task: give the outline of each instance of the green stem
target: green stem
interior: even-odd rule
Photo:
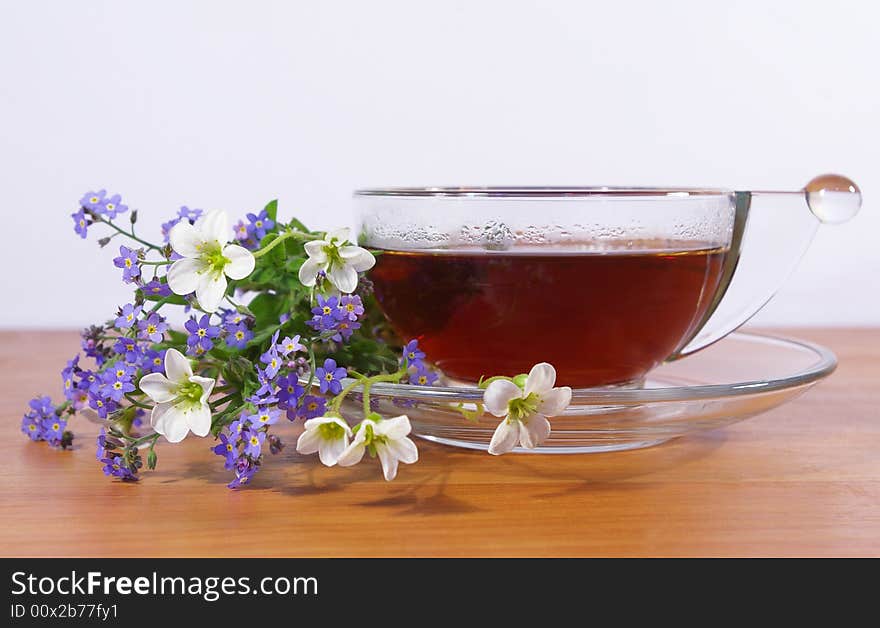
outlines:
[[[157,301],[153,306],[147,313],[147,318],[151,314],[155,312],[163,305],[169,302],[174,296],[167,296]]]
[[[306,388],[307,391],[311,391],[314,381],[316,367],[316,359],[314,351],[313,344],[309,341],[308,348],[310,368],[309,379]]]
[[[304,241],[308,240],[314,236],[295,230],[291,230],[281,234],[264,247],[258,250],[253,253],[254,258],[259,258],[266,254],[285,240],[292,238],[300,239]]]
[[[71,404],[72,403],[68,400],[58,405],[55,409],[55,415],[60,416]]]
[[[129,394],[125,394],[125,398],[133,405],[140,408],[147,409],[152,409],[152,406],[145,404],[134,398]]]
[[[172,264],[173,262],[169,260],[153,261],[147,261],[143,260],[138,263],[142,265],[163,266]]]
[[[129,233],[119,227],[112,222],[98,215],[94,215],[97,222],[100,222],[108,225],[121,234],[131,238],[147,247],[158,251],[162,250],[162,248]]]
[[[127,449],[135,448],[142,444],[151,441],[155,444],[155,440],[156,442],[161,434],[154,433],[136,439],[124,434],[120,435],[126,440],[130,441],[126,446]]]
[[[357,387],[364,386],[366,394],[364,396],[368,398],[369,394],[368,387],[375,383],[386,382],[390,382],[397,383],[406,373],[403,369],[394,373],[374,375],[361,379],[357,379],[342,389],[338,395],[333,399],[329,405],[330,410],[338,414],[343,400],[351,392]],[[369,401],[367,398],[367,409]]]
[[[363,407],[364,419],[369,415],[371,411],[370,400],[370,393],[371,383],[366,381],[363,386]]]
[[[210,402],[211,409],[215,409],[220,406],[236,397],[238,394],[238,392],[235,392],[220,399],[211,403]]]

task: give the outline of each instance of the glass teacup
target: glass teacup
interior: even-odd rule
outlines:
[[[380,307],[402,338],[418,338],[428,358],[450,378],[473,382],[482,377],[526,373],[536,362],[547,361],[557,367],[558,383],[575,387],[639,385],[647,373],[665,360],[676,359],[717,341],[757,312],[778,288],[805,251],[819,222],[841,222],[856,213],[862,196],[848,178],[819,176],[799,192],[737,192],[719,189],[591,187],[388,188],[356,191],[360,244],[382,251],[370,275]]]

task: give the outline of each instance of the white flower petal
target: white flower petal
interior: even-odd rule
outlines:
[[[331,231],[327,232],[325,239],[326,242],[335,242],[337,246],[349,241],[351,228],[345,227]]]
[[[397,476],[398,460],[387,446],[383,445],[379,445],[377,448],[377,453],[382,466],[384,476],[386,481],[391,481]]]
[[[154,426],[154,429],[165,437],[169,442],[174,443],[180,442],[185,438],[189,431],[189,423],[187,415],[179,405],[170,405],[164,412]]]
[[[358,272],[362,272],[371,269],[375,264],[375,258],[370,252],[363,248],[356,246],[344,246],[339,249],[341,257]]]
[[[385,436],[390,439],[395,440],[402,438],[409,434],[411,430],[411,425],[409,419],[405,414],[400,416],[383,420],[374,425],[374,433]]]
[[[188,378],[190,382],[198,384],[202,387],[202,392],[199,403],[206,404],[215,384],[214,378],[210,378],[194,375]]]
[[[523,397],[523,391],[511,381],[507,380],[497,380],[490,383],[484,392],[484,406],[487,411],[496,416],[505,416],[508,412],[508,407],[510,400]]]
[[[572,392],[570,387],[555,388],[541,395],[541,400],[537,408],[539,413],[549,417],[557,416],[563,412],[571,403]]]
[[[308,420],[304,423],[304,427],[307,429],[313,428],[323,424],[334,423],[343,429],[347,438],[351,438],[352,434],[352,431],[350,427],[345,421],[338,417],[334,416],[326,416],[322,417],[318,417]]]
[[[318,451],[319,447],[323,440],[317,429],[307,429],[298,437],[296,448],[297,452],[304,454],[312,454]]]
[[[196,223],[196,227],[201,231],[202,236],[205,241],[215,241],[224,244],[229,241],[231,234],[228,216],[224,210],[210,210]]]
[[[519,421],[508,421],[506,418],[500,422],[493,435],[487,452],[493,455],[499,455],[510,452],[515,446],[519,437],[520,425]]]
[[[154,406],[151,412],[151,418],[150,416],[151,425],[157,433],[164,434],[165,416],[167,412],[174,404],[170,402],[165,403],[159,403]]]
[[[390,440],[386,442],[386,446],[393,454],[400,461],[407,464],[412,464],[418,461],[418,450],[414,442],[406,437],[395,440]]]
[[[316,262],[323,263],[327,261],[327,256],[323,248],[327,246],[327,242],[320,240],[316,240],[305,243],[304,247],[305,251],[309,257]]]
[[[333,422],[335,417],[321,416],[306,420],[303,425],[306,430],[310,430],[316,428],[321,425],[326,423]]]
[[[179,384],[189,381],[189,378],[193,376],[192,368],[189,359],[187,358],[176,349],[171,348],[166,351],[164,359],[164,365],[166,377],[171,381]]]
[[[248,250],[238,245],[230,244],[223,248],[222,253],[230,262],[224,267],[224,271],[227,276],[234,280],[242,279],[248,276],[253,272],[255,265],[255,259],[252,253]]]
[[[226,292],[228,285],[226,278],[222,273],[218,274],[204,273],[195,289],[196,297],[201,308],[207,312],[212,313],[217,310]]]
[[[342,427],[345,432],[347,438],[352,438],[352,431],[349,425],[344,421],[340,418],[336,417],[330,417],[330,421],[327,422],[333,422]]]
[[[552,389],[555,383],[556,377],[556,372],[554,367],[548,363],[544,362],[533,366],[527,378],[524,388],[524,397],[534,392],[542,395]]]
[[[169,288],[174,294],[183,295],[187,295],[195,291],[205,268],[205,263],[200,259],[194,259],[186,258],[175,261],[171,266],[167,274],[167,280]]]
[[[340,266],[334,266],[331,270],[327,271],[327,277],[334,286],[344,293],[349,294],[356,289],[358,281],[357,271],[351,266],[347,264]]]
[[[319,459],[326,466],[331,467],[336,465],[341,455],[348,445],[348,438],[344,437],[339,439],[329,440],[322,440],[319,445],[318,449]]]
[[[202,437],[206,436],[210,431],[212,419],[211,410],[207,405],[204,404],[194,408],[187,412],[187,421],[189,429],[196,435]]]
[[[204,242],[200,232],[186,220],[181,220],[169,231],[169,242],[174,251],[185,258],[193,258],[199,256],[201,248]]]
[[[351,466],[360,462],[363,457],[365,450],[362,440],[360,443],[354,441],[344,449],[337,459],[337,464],[341,466]]]
[[[142,377],[138,384],[139,388],[143,392],[153,401],[159,403],[164,403],[169,402],[176,398],[178,384],[170,380],[160,373],[150,373]]]
[[[310,258],[303,263],[298,272],[298,277],[301,283],[307,287],[315,286],[317,276],[320,271],[323,270],[323,262],[319,262],[314,258]]]
[[[522,446],[528,449],[532,449],[543,443],[545,439],[549,436],[551,429],[549,421],[542,414],[534,414],[524,420],[520,430],[519,439]]]

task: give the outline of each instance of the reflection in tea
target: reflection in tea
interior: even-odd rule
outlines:
[[[502,252],[473,249],[417,251],[383,251],[370,274],[380,306],[403,338],[418,337],[429,359],[451,377],[468,381],[497,374],[512,375],[527,372],[535,362],[546,361],[556,366],[559,384],[581,387],[619,384],[637,380],[681,347],[697,329],[718,287],[726,251],[699,243],[631,241],[616,246],[603,243],[601,248],[579,245],[529,247],[517,246]]]

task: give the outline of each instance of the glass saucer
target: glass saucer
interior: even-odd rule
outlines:
[[[579,453],[615,451],[647,447],[694,432],[722,427],[766,411],[796,397],[832,372],[837,364],[836,357],[829,349],[810,342],[745,332],[735,332],[715,344],[684,359],[663,364],[649,374],[643,388],[616,389],[610,388],[574,389],[571,404],[561,416],[551,418],[552,433],[542,446],[534,450],[514,449],[521,453]],[[500,418],[485,414],[474,420],[466,419],[458,409],[474,410],[484,392],[473,385],[453,385],[445,387],[424,387],[394,384],[375,384],[370,395],[384,416],[409,415],[415,435],[432,442],[485,451]]]

